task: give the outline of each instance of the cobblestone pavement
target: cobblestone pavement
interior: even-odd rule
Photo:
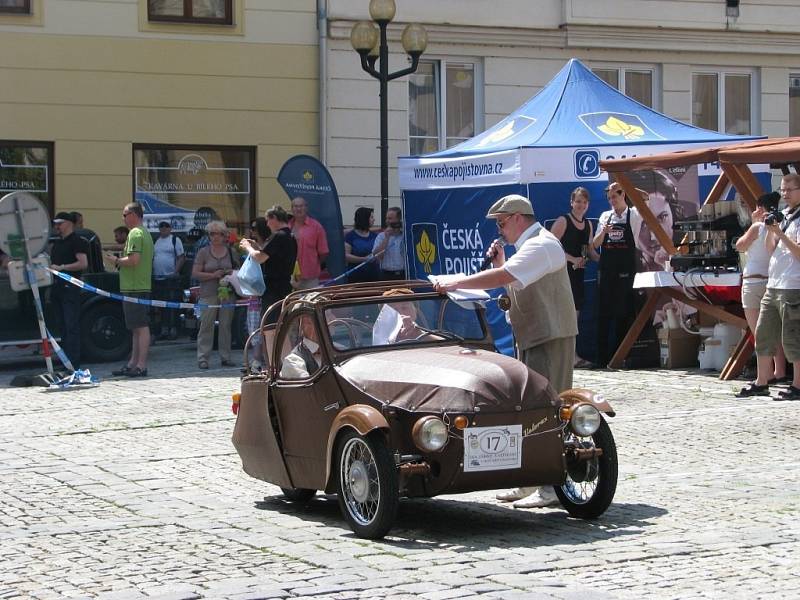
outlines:
[[[402,502],[396,526],[383,542],[355,539],[340,517],[335,498],[320,496],[304,507],[285,502],[276,488],[245,476],[229,439],[234,424],[229,398],[239,385],[237,368],[197,371],[192,345],[177,344],[154,347],[148,380],[107,379],[111,365],[91,367],[104,380],[97,388],[58,392],[8,387],[12,370],[0,371],[0,599],[90,597],[107,599],[268,598],[542,598],[783,598],[800,597],[800,460],[797,453],[800,405],[761,398],[738,400],[731,395],[735,386],[708,375],[671,371],[577,372],[577,384],[603,391],[618,412],[611,425],[620,451],[620,480],[614,505],[595,523],[571,519],[560,509],[515,510],[495,501],[492,491]]]

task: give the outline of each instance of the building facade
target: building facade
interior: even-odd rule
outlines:
[[[51,210],[80,210],[105,241],[120,222],[120,206],[135,197],[148,202],[156,214],[186,228],[198,207],[239,227],[274,203],[288,203],[275,178],[286,158],[301,153],[319,156],[331,170],[340,195],[345,225],[359,206],[380,207],[378,83],[363,71],[348,38],[354,22],[368,19],[368,0],[0,0],[0,115],[0,192],[21,189],[39,194]],[[800,135],[800,0],[505,0],[397,0],[397,14],[389,29],[392,71],[409,64],[398,39],[406,23],[419,22],[428,29],[429,43],[417,73],[389,83],[390,204],[399,204],[396,157],[446,148],[496,123],[537,92],[572,57],[580,59],[605,80],[645,104],[685,122],[720,131],[778,136]]]
[[[397,0],[397,15],[389,27],[392,71],[409,64],[398,38],[408,22],[419,22],[427,28],[430,40],[417,74],[389,83],[390,204],[399,203],[396,157],[433,151],[451,146],[498,122],[540,90],[570,58],[578,58],[603,79],[639,101],[674,118],[708,129],[732,133],[774,136],[800,135],[800,45],[796,33],[800,27],[800,2],[794,0],[619,0],[604,2],[593,0],[436,0]],[[378,142],[378,83],[363,71],[349,41],[350,28],[357,20],[368,20],[368,0],[328,0],[328,30],[326,117],[323,153],[338,185],[345,221],[360,205],[379,206]]]
[[[189,229],[195,209],[205,207],[240,230],[255,214],[276,203],[286,204],[286,196],[275,181],[279,167],[294,153],[318,154],[318,43],[315,0],[160,0],[115,0],[107,3],[82,0],[0,0],[0,66],[3,84],[0,88],[0,185],[4,191],[23,189],[38,194],[52,210],[82,211],[86,225],[96,230],[104,241],[113,241],[111,230],[121,224],[121,206],[135,198],[145,201],[153,213],[151,229],[162,219],[171,220],[176,230]]]

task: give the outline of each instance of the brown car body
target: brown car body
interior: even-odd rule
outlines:
[[[276,325],[262,328],[265,371],[243,377],[237,418],[232,440],[247,475],[280,486],[285,490],[320,490],[340,494],[345,476],[340,458],[342,438],[358,436],[385,447],[392,459],[397,496],[415,497],[532,485],[563,486],[573,464],[603,460],[603,451],[591,450],[568,434],[570,409],[585,403],[613,417],[613,409],[599,396],[587,390],[570,390],[558,396],[546,379],[518,360],[495,352],[482,306],[471,309],[482,334],[462,341],[436,332],[411,342],[364,348],[356,347],[354,320],[330,317],[342,307],[367,310],[373,305],[390,301],[383,294],[399,285],[395,282],[330,287],[291,294],[284,302]],[[520,426],[522,433],[521,468],[465,471],[464,427],[472,428]],[[280,375],[280,349],[289,347],[288,324],[302,313],[312,317],[320,334],[321,368],[308,377],[290,381]],[[414,432],[422,418],[430,416],[445,421],[448,439],[442,449],[425,452],[415,441]],[[439,326],[449,301],[420,281],[399,284],[414,291],[413,302],[439,301]],[[336,342],[330,332],[340,325],[348,335]],[[386,532],[354,530],[365,537],[378,537]],[[613,488],[616,484],[616,458],[613,454]]]

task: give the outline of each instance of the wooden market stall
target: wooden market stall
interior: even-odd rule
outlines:
[[[680,253],[674,244],[671,235],[665,232],[628,177],[626,173],[718,162],[721,172],[702,205],[717,203],[732,185],[751,209],[755,209],[757,198],[765,192],[748,165],[769,164],[771,168],[780,169],[785,175],[792,169],[800,174],[800,137],[768,139],[719,147],[681,151],[613,160],[601,161],[601,168],[609,173],[609,179],[619,183],[650,229],[670,256]],[[716,319],[731,323],[743,329],[748,330],[745,319],[719,306],[687,296],[686,292],[674,287],[656,287],[648,290],[647,300],[609,364],[618,369],[662,299],[667,298],[679,300]],[[732,379],[739,375],[753,350],[752,335],[745,335],[727,362],[720,375],[721,379]],[[687,250],[682,245],[680,252]]]

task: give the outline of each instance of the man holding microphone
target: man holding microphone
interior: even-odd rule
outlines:
[[[517,357],[530,368],[547,378],[555,391],[559,393],[572,387],[575,341],[578,331],[565,254],[559,240],[542,226],[535,218],[531,203],[523,196],[512,194],[500,199],[488,210],[487,218],[496,220],[498,230],[504,239],[515,246],[516,253],[507,260],[500,240],[494,240],[487,253],[487,257],[492,257],[492,269],[459,278],[449,278],[433,287],[441,293],[457,289],[491,289],[504,286],[512,303],[507,315],[515,337]],[[514,501],[517,508],[546,507],[559,501],[550,487],[528,487],[515,489],[497,496],[499,500]]]

